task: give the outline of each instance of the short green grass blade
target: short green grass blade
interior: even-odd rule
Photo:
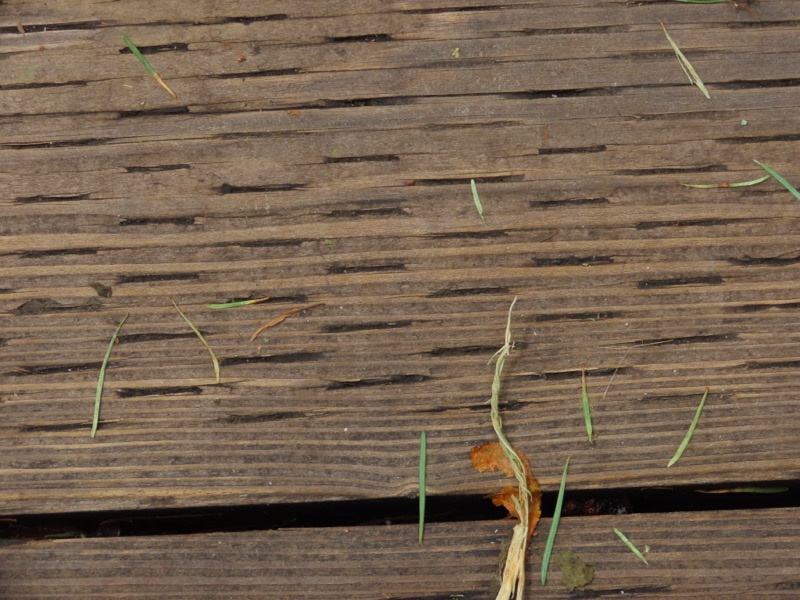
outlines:
[[[568,456],[565,463],[556,505],[546,543],[542,560],[541,575],[541,585],[546,585],[547,576],[555,539],[560,519],[562,508],[570,457]]]
[[[427,435],[425,430],[422,430],[420,438],[419,476],[419,523],[418,540],[421,546],[423,542],[425,522],[426,500],[426,471]]]
[[[693,420],[684,438],[672,459],[668,463],[667,467],[673,466],[681,457],[688,446],[698,423],[709,392],[708,388],[707,388],[698,407]]]
[[[649,563],[641,552],[618,528],[614,527],[613,530],[616,534],[630,550],[633,554],[637,556],[644,564],[649,566]]]
[[[593,433],[593,428],[590,404],[586,384],[585,370],[582,370],[582,404],[585,423],[588,439],[591,444],[594,444]]]
[[[102,395],[107,366],[114,346],[121,330],[129,315],[126,314],[115,330],[108,347],[103,361],[101,367],[96,390],[96,395],[91,432],[91,437],[95,438],[99,422],[100,411],[102,399]]]
[[[758,161],[753,161],[757,164],[774,178],[780,183],[798,200],[800,200],[800,192],[791,184],[783,177],[767,165]]]
[[[745,187],[757,185],[769,179],[772,175],[768,175],[749,181],[728,183],[710,184],[690,184],[680,183],[681,186],[690,188],[699,189],[731,188]]]
[[[211,357],[215,374],[216,383],[220,383],[220,366],[215,353],[202,334],[191,321],[183,312],[173,300],[173,304],[178,312],[203,344],[209,353]]]
[[[477,187],[475,180],[471,178],[471,188],[474,201],[476,208],[481,219],[484,220],[484,213],[482,205],[480,198],[478,194]]]
[[[136,45],[132,42],[129,37],[122,32],[122,37],[125,44],[156,81],[160,85],[169,93],[172,98],[177,99],[177,96],[161,78],[143,55]]]
[[[229,303],[217,303],[207,304],[206,308],[214,310],[220,310],[238,308],[263,302],[269,299],[269,296],[255,299],[227,302]]]

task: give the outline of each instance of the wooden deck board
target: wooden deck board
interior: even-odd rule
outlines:
[[[4,541],[0,547],[0,593],[4,599],[69,597],[115,599],[136,598],[332,598],[363,599],[389,598],[492,599],[492,577],[496,573],[500,548],[510,532],[509,521],[429,525],[423,548],[418,545],[415,526],[400,525],[266,531],[193,535],[28,541],[24,542]],[[800,551],[797,508],[765,510],[606,516],[562,519],[555,550],[570,549],[596,570],[593,582],[581,593],[567,594],[556,565],[551,565],[547,587],[540,587],[539,574],[544,533],[534,540],[529,566],[528,588],[530,597],[740,598],[795,597],[800,586]],[[642,550],[649,545],[646,567],[613,535],[613,526],[622,529]],[[550,522],[543,521],[539,530],[546,532]]]
[[[798,307],[799,206],[776,182],[735,190],[688,191],[675,182],[742,181],[762,174],[752,159],[764,160],[798,184],[798,3],[763,0],[756,18],[731,6],[699,7],[674,3],[552,2],[229,2],[216,9],[198,2],[6,2],[0,4],[0,206],[0,513],[7,515],[399,497],[416,493],[419,430],[429,430],[429,493],[448,495],[490,493],[500,480],[471,471],[468,449],[492,437],[486,405],[493,370],[485,364],[502,342],[507,307],[518,294],[513,329],[516,346],[504,378],[505,422],[510,438],[528,454],[545,490],[555,490],[564,458],[571,452],[574,489],[611,489],[797,480]],[[98,439],[88,438],[98,368],[113,328],[126,312],[131,315],[111,358]],[[662,19],[711,89],[710,102],[688,85],[657,23]],[[222,361],[223,382],[214,386],[208,356],[171,306],[174,298],[200,326]],[[122,30],[137,42],[181,99],[172,101],[123,48]],[[665,469],[706,386],[711,392],[704,416],[684,459]],[[587,371],[598,439],[592,448],[585,441],[579,395],[581,369]],[[318,302],[325,305],[294,316],[252,344],[250,333],[286,309]],[[204,303],[266,295],[270,302],[237,311],[209,312]],[[487,219],[478,219],[468,186],[477,179]],[[110,298],[97,295],[93,282],[113,289]]]

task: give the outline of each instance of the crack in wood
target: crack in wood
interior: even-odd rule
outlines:
[[[172,395],[200,395],[204,390],[198,386],[176,386],[174,387],[162,387],[140,388],[118,388],[115,392],[115,397],[122,398],[131,398],[147,396]]]
[[[544,156],[548,155],[569,154],[576,154],[597,153],[607,151],[607,145],[596,145],[598,146],[580,147],[547,148],[540,148],[538,151],[539,155]]]
[[[615,264],[615,260],[609,256],[581,256],[569,255],[571,256],[553,257],[538,257],[530,259],[534,267],[556,267],[579,266],[589,266]]]
[[[405,263],[399,262],[376,265],[341,265],[335,264],[328,267],[327,273],[331,275],[344,274],[367,273],[389,272],[406,271]]]
[[[637,288],[642,289],[662,288],[675,286],[696,285],[719,285],[724,283],[724,277],[717,275],[710,275],[708,276],[686,277],[679,277],[659,279],[642,280],[637,283]]]
[[[129,284],[150,283],[154,282],[175,281],[200,280],[200,274],[195,272],[190,273],[171,273],[145,274],[121,276],[116,279],[116,285]]]
[[[361,331],[391,329],[408,327],[413,324],[413,320],[398,320],[396,321],[389,321],[373,322],[349,324],[348,323],[342,324],[326,325],[322,327],[321,332],[324,333],[335,334],[357,332]]]
[[[420,383],[431,379],[430,376],[419,374],[398,374],[385,377],[367,378],[355,380],[339,381],[332,382],[326,386],[326,390],[333,390],[390,385],[400,385]]]

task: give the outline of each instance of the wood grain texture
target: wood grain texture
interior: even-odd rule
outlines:
[[[58,540],[17,543],[6,541],[0,546],[0,592],[5,599],[68,597],[115,599],[140,598],[289,598],[380,599],[423,598],[480,600],[494,598],[493,582],[501,546],[511,533],[509,521],[438,524],[429,528],[423,548],[418,545],[414,525],[260,531],[235,534]],[[558,568],[552,564],[545,588],[538,581],[545,534],[535,538],[529,563],[528,589],[530,598],[600,597],[665,598],[794,598],[800,585],[800,550],[797,508],[751,512],[741,511],[565,518],[561,522],[554,551],[569,549],[595,568],[594,580],[583,593],[567,594]],[[622,529],[642,550],[649,545],[646,567],[612,533],[613,526]],[[539,529],[546,532],[550,522],[543,521]]]
[[[545,490],[555,490],[565,455],[572,452],[571,484],[583,490],[798,479],[796,399],[800,388],[798,204],[775,182],[734,190],[687,190],[675,182],[732,182],[762,174],[751,159],[761,159],[797,184],[800,63],[797,2],[763,0],[755,18],[728,5],[709,7],[615,1],[545,2],[176,2],[5,2],[0,5],[0,203],[0,509],[4,514],[263,503],[400,496],[415,494],[419,430],[429,431],[428,487],[431,494],[489,493],[500,480],[471,471],[469,447],[493,438],[487,408],[492,371],[485,363],[501,344],[507,307],[519,295],[503,391],[508,436],[529,456]],[[126,312],[131,315],[111,358],[98,438],[88,438],[98,368],[114,326]],[[711,101],[687,84],[657,21],[664,21],[711,91]],[[174,298],[205,334],[221,359],[223,383],[214,386],[208,355],[171,306]],[[665,467],[686,430],[705,387],[711,390],[704,415],[685,457],[669,471]],[[135,41],[180,98],[172,101],[125,49],[122,30]],[[586,445],[580,401],[580,369],[586,369],[598,440]],[[295,315],[251,344],[250,333],[287,309],[318,302],[326,305]],[[236,311],[207,311],[204,303],[267,295],[271,301]],[[487,219],[478,219],[468,186],[477,180]]]

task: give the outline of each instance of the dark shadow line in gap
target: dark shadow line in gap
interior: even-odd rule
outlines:
[[[317,528],[397,525],[418,523],[418,499],[413,497],[241,506],[66,513],[60,514],[0,515],[0,539],[55,539],[59,538],[170,535],[272,530],[288,528]],[[650,489],[567,490],[561,514],[572,517],[590,517],[600,515],[649,514],[790,508],[800,507],[800,481],[730,482],[713,485]],[[481,495],[427,496],[426,523],[469,522],[506,519],[506,510],[494,506],[489,498]],[[553,491],[542,494],[542,518],[552,518],[557,494]]]

